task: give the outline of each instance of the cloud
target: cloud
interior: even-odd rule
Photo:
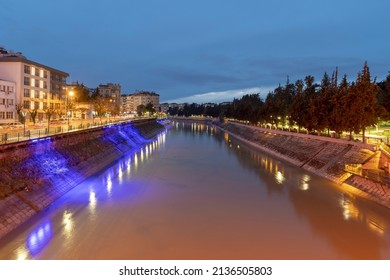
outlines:
[[[274,88],[260,87],[253,87],[251,88],[238,89],[230,90],[213,92],[209,92],[200,94],[196,94],[189,96],[181,98],[173,99],[164,102],[171,103],[197,103],[199,104],[211,102],[212,103],[218,103],[231,101],[235,98],[239,98],[247,94],[253,94],[260,93],[264,97],[269,91]]]

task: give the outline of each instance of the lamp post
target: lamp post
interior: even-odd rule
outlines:
[[[96,111],[92,111],[93,122],[93,126],[95,126],[95,121],[94,121],[97,114],[97,112]]]
[[[71,114],[69,106],[69,101],[70,97],[74,95],[74,92],[73,91],[69,91],[68,93],[67,91],[66,98],[66,108],[67,112],[68,124],[68,130],[69,132],[70,124],[70,114]]]
[[[21,113],[23,117],[23,119],[24,131],[23,136],[25,136],[25,128],[26,118],[27,112],[26,111],[22,111]]]

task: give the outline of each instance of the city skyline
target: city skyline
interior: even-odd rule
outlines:
[[[23,53],[27,58],[70,73],[69,81],[78,81],[92,87],[102,83],[112,82],[121,84],[123,93],[130,93],[140,89],[154,91],[161,95],[161,101],[224,102],[254,91],[260,92],[263,97],[279,84],[284,84],[288,75],[292,82],[310,74],[319,81],[326,70],[330,74],[337,66],[341,74],[346,73],[352,81],[366,60],[369,64],[372,75],[380,80],[385,78],[390,68],[388,52],[390,41],[385,35],[390,19],[385,15],[390,5],[387,1],[373,1],[369,4],[351,1],[319,1],[315,3],[308,1],[296,1],[292,3],[285,1],[247,1],[234,3],[223,1],[184,3],[180,1],[150,1],[136,2],[118,1],[109,4],[104,1],[68,1],[66,5],[44,0],[37,3],[22,1],[17,2],[6,0],[0,4],[3,15],[0,20],[3,27],[0,31],[0,44],[6,48]]]

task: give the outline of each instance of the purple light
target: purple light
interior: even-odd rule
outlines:
[[[51,223],[48,221],[31,231],[27,238],[26,243],[27,247],[29,251],[32,256],[36,255],[42,251],[44,247],[48,244],[52,237],[52,232]]]

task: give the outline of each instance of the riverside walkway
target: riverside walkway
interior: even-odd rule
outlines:
[[[3,127],[0,131],[0,145],[1,145],[39,139],[60,134],[68,133],[83,130],[94,128],[102,127],[141,119],[145,118],[104,118],[97,120],[82,120],[72,121],[68,124],[66,121],[48,125],[43,123],[26,125],[26,128],[20,127],[15,128],[7,127]]]

